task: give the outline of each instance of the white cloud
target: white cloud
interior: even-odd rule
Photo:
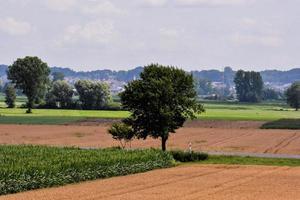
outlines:
[[[114,4],[109,1],[103,1],[93,5],[86,5],[82,7],[82,12],[88,14],[120,14],[124,13],[121,9],[117,8]]]
[[[256,26],[257,25],[257,21],[255,19],[249,18],[243,18],[243,20],[242,18],[240,22],[241,26],[242,26],[246,28],[250,28]]]
[[[31,25],[27,22],[23,21],[19,21],[13,18],[9,17],[8,18],[0,19],[0,30],[7,33],[11,35],[25,35],[29,33],[32,29]]]
[[[232,41],[239,45],[260,45],[270,47],[278,47],[282,45],[283,43],[283,42],[282,38],[277,35],[254,35],[237,33],[232,36]]]
[[[250,0],[246,1],[248,0],[176,0],[176,2],[178,5],[189,6],[219,6],[236,5],[240,5],[249,2]]]
[[[174,29],[168,28],[161,28],[159,31],[160,35],[164,37],[171,38],[178,38],[183,31],[181,30]]]
[[[87,42],[92,44],[94,43],[101,44],[105,44],[110,42],[116,35],[113,23],[108,21],[94,21],[96,22],[91,22],[84,25],[73,25],[66,28],[63,39],[63,43],[85,43]]]
[[[113,3],[107,0],[99,0],[101,1],[94,0],[96,1],[90,0],[46,0],[46,5],[49,9],[62,12],[72,10],[83,13],[84,14],[91,14],[95,15],[102,14],[111,14],[115,15],[118,14],[122,14],[125,12],[124,11],[115,6]]]
[[[47,7],[53,10],[60,11],[65,11],[70,9],[75,6],[76,6],[77,2],[77,0],[46,0],[46,2],[45,2]]]
[[[163,6],[169,1],[167,0],[144,0],[144,2],[146,5],[155,6]]]

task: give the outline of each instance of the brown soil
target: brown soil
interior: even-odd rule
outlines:
[[[252,199],[259,200],[293,200],[300,199],[300,168],[280,167],[237,166],[211,165],[191,165],[167,169],[151,171],[146,173],[89,182],[62,187],[49,189],[44,189],[0,197],[0,200],[98,200],[137,200],[141,199],[146,200],[217,200],[248,200]]]
[[[198,151],[214,151],[237,152],[262,153],[295,154],[300,154],[300,130],[266,130],[258,129],[260,122],[240,122],[236,123],[230,122],[201,122],[191,122],[184,127],[178,130],[176,134],[172,134],[168,142],[168,147],[172,149],[188,149],[189,142],[192,142],[192,149]],[[0,125],[0,144],[34,144],[60,146],[100,147],[107,147],[120,145],[107,134],[108,125],[98,124],[98,126],[66,125],[62,126],[50,125]],[[160,147],[160,140],[146,139],[148,140],[132,141],[132,148],[153,147]]]

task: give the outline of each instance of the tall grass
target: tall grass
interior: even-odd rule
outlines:
[[[60,148],[37,146],[0,146],[0,195],[13,193],[35,189],[63,185],[87,180],[91,180],[142,172],[158,168],[171,167],[174,162],[170,154],[155,149],[126,151],[118,149],[86,150],[75,148]]]

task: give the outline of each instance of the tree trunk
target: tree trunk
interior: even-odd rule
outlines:
[[[28,107],[27,111],[25,112],[29,114],[32,113],[32,108],[30,107]]]
[[[162,151],[166,151],[166,143],[168,138],[164,136],[161,138],[162,144]]]
[[[26,113],[29,113],[27,114],[32,113],[33,101],[33,100],[29,98],[28,101],[27,105],[27,109]]]

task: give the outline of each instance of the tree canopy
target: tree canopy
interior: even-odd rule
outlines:
[[[166,150],[166,144],[170,133],[175,133],[175,130],[183,126],[184,122],[189,118],[194,119],[198,113],[204,111],[203,106],[197,102],[194,86],[193,76],[180,69],[174,67],[155,64],[150,65],[145,67],[140,76],[140,79],[132,81],[125,87],[125,91],[120,94],[122,106],[131,112],[130,118],[126,119],[125,122],[132,127],[137,138],[145,139],[149,136],[156,138],[161,138],[162,144],[162,150]]]
[[[261,101],[262,98],[263,82],[262,78],[259,72],[239,70],[236,74],[234,81],[236,90],[237,96],[240,102],[257,102]]]
[[[300,107],[300,82],[296,82],[294,83],[287,89],[286,94],[287,98],[287,102],[291,107],[296,109],[296,111],[298,111]]]
[[[57,101],[60,104],[59,107],[64,108],[69,108],[72,103],[72,99],[74,92],[72,86],[67,83],[66,81],[59,80],[54,82],[53,81],[52,87],[50,91],[50,94],[47,94],[47,98],[46,98],[48,106],[49,105],[56,105]]]
[[[106,83],[99,82],[99,81],[80,80],[75,83],[75,87],[79,95],[79,100],[81,101],[83,110],[84,109],[103,109],[110,102],[111,98],[109,87]]]
[[[47,88],[47,84],[49,83],[49,78],[50,70],[47,64],[37,57],[32,57],[26,56],[28,57],[17,59],[12,65],[8,67],[8,78],[14,85],[15,83],[16,88],[21,89],[24,95],[25,94],[28,100],[27,105],[28,108],[27,113],[31,113],[31,109],[33,108],[34,102],[41,98],[44,95]]]

